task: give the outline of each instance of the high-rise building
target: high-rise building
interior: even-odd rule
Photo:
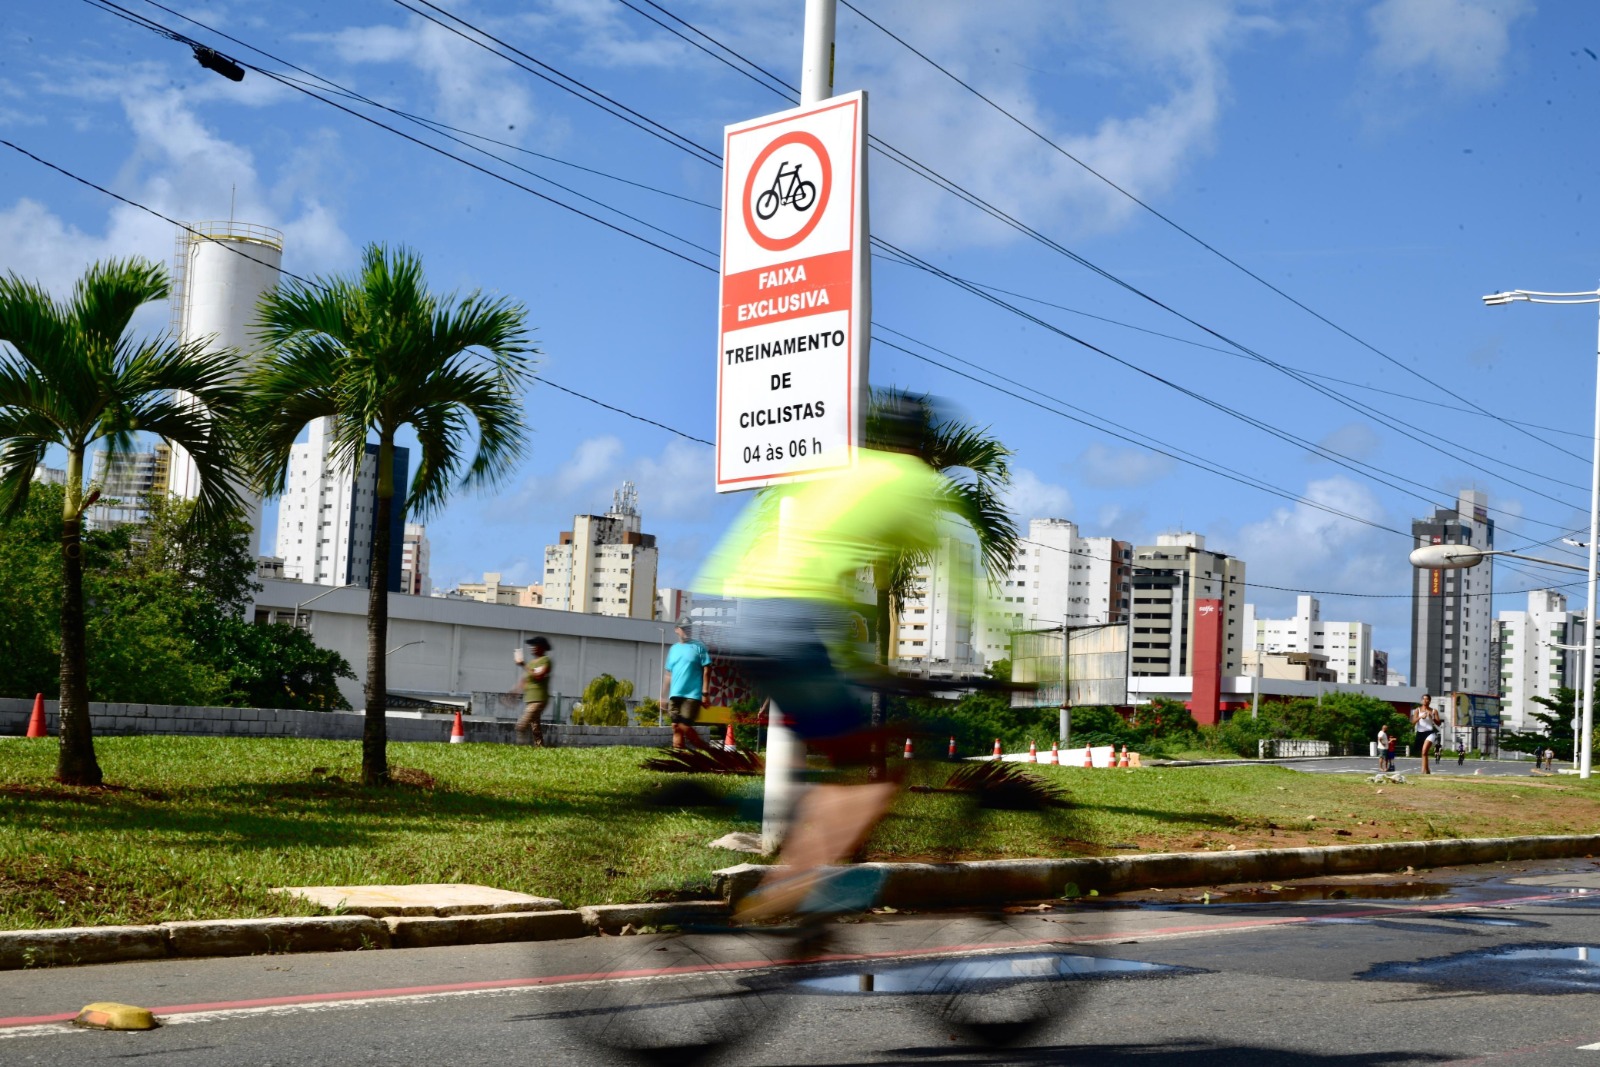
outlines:
[[[149,515],[147,504],[152,494],[167,494],[170,467],[171,449],[165,443],[157,442],[149,452],[113,453],[105,449],[94,451],[91,465],[91,483],[100,487],[101,501],[90,508],[85,519],[91,527],[102,528],[118,525],[144,523]]]
[[[947,536],[941,538],[928,563],[914,574],[912,593],[897,607],[892,657],[898,661],[981,668],[984,664],[981,658],[974,660],[973,638],[976,548],[972,543],[956,537]]]
[[[979,615],[975,644],[987,663],[1010,656],[1011,633],[1060,626],[1085,626],[1125,621],[1130,607],[1132,544],[1109,537],[1083,537],[1073,522],[1056,518],[1031,519],[1024,544],[1020,544],[1011,565],[992,593],[990,608]]]
[[[1345,684],[1382,683],[1374,674],[1375,668],[1371,625],[1363,622],[1337,622],[1323,620],[1320,615],[1320,603],[1315,596],[1301,595],[1297,597],[1295,616],[1285,619],[1257,619],[1254,604],[1245,604],[1243,635],[1246,649],[1267,653],[1308,653],[1323,656],[1335,682]]]
[[[503,583],[501,573],[485,573],[482,583],[459,583],[450,594],[482,602],[531,607],[542,606],[537,587]]]
[[[1499,650],[1499,689],[1503,728],[1520,731],[1543,726],[1531,718],[1531,712],[1547,710],[1533,701],[1533,697],[1552,698],[1560,687],[1581,688],[1584,665],[1582,647],[1586,630],[1583,613],[1567,610],[1567,597],[1551,589],[1529,591],[1526,611],[1501,610],[1496,624]]]
[[[430,548],[425,525],[408,523],[404,525],[400,570],[400,592],[412,595],[428,596],[432,591],[430,573]]]
[[[572,530],[562,532],[559,543],[545,548],[544,604],[546,608],[612,616],[652,619],[655,613],[658,554],[655,535],[642,533],[635,486],[627,481],[614,495],[612,507],[603,515],[576,515]]]
[[[377,444],[368,443],[359,469],[353,472],[336,462],[333,450],[331,419],[323,418],[311,422],[307,442],[292,445],[287,487],[279,506],[276,555],[284,560],[285,576],[302,582],[334,585],[367,584],[371,576],[371,549],[376,516]],[[393,481],[396,488],[395,506],[391,509],[388,587],[391,592],[402,592],[402,566],[404,545],[403,488],[408,485],[409,449],[395,447]]]
[[[1410,671],[1415,683],[1431,694],[1465,693],[1490,694],[1496,690],[1500,672],[1492,657],[1493,629],[1493,557],[1488,557],[1476,567],[1457,569],[1418,569],[1414,571]],[[1412,521],[1414,547],[1443,544],[1466,545],[1486,550],[1494,548],[1494,522],[1487,517],[1487,495],[1481,491],[1463,490],[1454,509],[1437,508],[1433,516]]]
[[[1242,674],[1244,631],[1245,561],[1206,549],[1204,537],[1194,532],[1158,536],[1156,546],[1139,546],[1133,553],[1130,676],[1191,677],[1190,712],[1205,725],[1220,721],[1221,676]]]

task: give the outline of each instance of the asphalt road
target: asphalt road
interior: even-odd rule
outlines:
[[[1444,759],[1430,759],[1431,773],[1449,776],[1517,776],[1526,777],[1559,773],[1536,770],[1531,760],[1480,760],[1468,759],[1458,765],[1454,753],[1447,753]],[[1280,761],[1278,765],[1314,773],[1355,773],[1370,775],[1377,773],[1376,759],[1371,757],[1346,757]],[[1421,758],[1396,757],[1396,771],[1407,776],[1421,774]]]
[[[1289,1064],[1316,1067],[1452,1063],[1600,1063],[1600,862],[1576,862],[1463,869],[1407,879],[1350,878],[1241,893],[1180,891],[1011,915],[1003,932],[970,918],[893,915],[839,929],[850,955],[817,982],[763,998],[773,1011],[718,1062],[762,1064],[900,1064],[983,1063]],[[142,1060],[173,1065],[467,1063],[587,1064],[617,1061],[616,1054],[588,1043],[572,1019],[574,1003],[672,1005],[669,1013],[643,1017],[663,1034],[708,1032],[717,1020],[715,1003],[704,997],[726,973],[757,983],[764,971],[703,968],[692,974],[593,981],[611,968],[676,964],[667,940],[649,935],[546,944],[130,964],[3,974],[0,989],[0,1063],[91,1064]],[[944,1002],[928,977],[948,945],[963,965],[994,967],[995,953],[970,946],[1009,940],[1001,960],[1049,960],[1072,977],[1021,984],[1051,990],[1053,1022],[1015,1049],[974,1048],[932,1010]],[[166,1009],[163,1028],[148,1033],[91,1033],[40,1019],[107,998]],[[722,946],[739,957],[749,946]]]

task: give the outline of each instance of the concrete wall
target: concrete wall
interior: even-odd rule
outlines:
[[[317,712],[277,709],[193,707],[93,702],[89,711],[96,736],[139,735],[184,735],[294,737],[339,740],[360,740],[364,715],[356,712]],[[657,747],[671,743],[671,727],[604,727],[545,724],[546,744],[562,747],[588,747],[622,745]],[[453,720],[451,715],[391,711],[386,725],[390,742],[448,742]],[[466,717],[464,723],[468,742],[514,743],[514,722]],[[32,706],[31,698],[0,698],[0,736],[24,735]],[[57,702],[45,702],[48,734],[55,737],[58,727]]]
[[[664,649],[676,641],[669,623],[443,598],[390,594],[389,603],[387,686],[390,693],[463,698],[474,692],[519,692],[523,675],[512,655],[530,635],[545,635],[551,643],[554,668],[550,687],[554,704],[564,711],[601,672],[634,683],[634,699],[660,696]],[[366,618],[367,590],[358,587],[336,588],[267,578],[256,598],[253,617],[260,621],[292,622],[297,616],[319,646],[341,652],[359,677],[339,683],[342,692],[353,707],[362,707],[367,656]]]

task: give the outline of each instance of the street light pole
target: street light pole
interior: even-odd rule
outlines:
[[[1595,403],[1594,418],[1594,443],[1591,472],[1591,499],[1587,570],[1585,672],[1580,745],[1577,753],[1579,778],[1587,779],[1591,776],[1594,712],[1597,573],[1600,569],[1600,324],[1597,324]],[[1487,295],[1482,299],[1490,307],[1517,302],[1564,304],[1600,303],[1600,292],[1555,293],[1515,290]]]
[[[358,587],[359,583],[348,583],[344,585],[334,587],[296,604],[293,613],[293,626],[297,629],[300,609],[305,606],[342,589]]]

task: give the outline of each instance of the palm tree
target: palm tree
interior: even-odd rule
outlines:
[[[420,259],[412,252],[371,245],[364,251],[362,269],[352,277],[286,283],[262,300],[259,323],[266,352],[247,379],[252,474],[265,496],[284,492],[292,446],[301,430],[316,418],[331,418],[334,463],[356,472],[373,434],[377,437],[376,503],[371,546],[362,771],[366,785],[386,783],[386,641],[391,524],[397,491],[403,513],[423,516],[441,506],[454,488],[491,485],[503,478],[524,452],[525,436],[520,395],[537,352],[527,336],[525,308],[517,302],[478,294],[437,296],[427,291]],[[407,425],[416,433],[420,455],[409,490],[394,484],[396,435]],[[473,423],[478,441],[469,462]]]
[[[68,303],[56,303],[43,288],[11,274],[0,280],[0,340],[11,347],[0,347],[0,521],[15,518],[26,504],[32,479],[48,448],[58,446],[66,451],[66,480],[62,522],[63,581],[61,607],[60,736],[57,777],[69,784],[98,785],[102,781],[88,711],[82,553],[82,515],[98,494],[86,491],[84,460],[91,446],[100,441],[113,453],[131,449],[136,431],[151,433],[186,451],[195,463],[201,486],[193,520],[206,525],[234,513],[240,502],[233,472],[232,435],[222,429],[235,412],[240,394],[230,381],[237,364],[232,351],[205,352],[204,341],[180,344],[163,335],[140,343],[124,335],[133,315],[142,305],[169,297],[165,268],[140,258],[96,263],[78,280]]]
[[[991,581],[999,582],[1013,564],[1020,536],[1014,521],[1002,502],[1002,494],[1010,482],[1008,458],[1013,453],[984,429],[964,421],[940,418],[927,399],[890,388],[873,390],[866,421],[866,441],[869,447],[883,443],[888,412],[919,411],[912,452],[946,477],[946,495],[938,506],[944,514],[966,524],[975,535],[984,567]],[[892,649],[892,621],[902,603],[913,593],[918,571],[931,561],[926,553],[895,552],[884,556],[873,565],[876,598],[875,625],[878,663],[887,665]],[[896,437],[903,437],[904,431],[897,428]]]

